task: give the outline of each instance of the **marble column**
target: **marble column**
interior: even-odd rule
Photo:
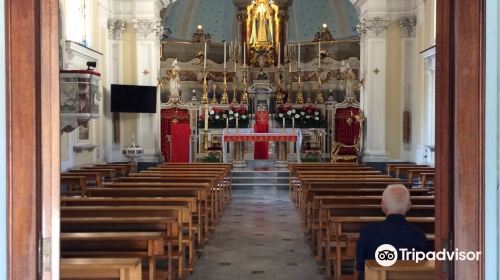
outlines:
[[[417,94],[416,90],[417,86],[417,56],[415,43],[416,39],[416,31],[417,17],[415,15],[402,17],[398,21],[401,32],[401,91],[402,95],[401,102],[401,116],[404,111],[410,112],[410,119],[416,115],[412,107],[412,101],[413,95]],[[410,122],[410,141],[407,143],[403,143],[401,155],[403,160],[415,162],[416,160],[415,156],[416,152],[415,143],[412,143],[411,138],[412,131],[417,128],[412,128]]]
[[[106,61],[106,72],[108,73],[107,82],[104,86],[104,104],[108,104],[104,108],[104,113],[106,117],[105,128],[106,138],[104,151],[105,155],[104,161],[109,162],[127,160],[122,156],[121,146],[119,142],[123,140],[120,135],[115,136],[113,127],[116,125],[120,126],[120,123],[113,124],[114,120],[113,114],[110,110],[111,99],[110,84],[119,84],[123,82],[122,75],[122,58],[123,46],[122,35],[126,25],[125,20],[122,18],[111,17],[107,19],[108,36],[109,42],[107,46],[107,53],[104,57]]]
[[[361,105],[366,117],[366,123],[364,137],[364,145],[363,160],[369,162],[374,162],[387,161],[386,120],[386,59],[387,53],[386,30],[389,24],[389,19],[381,17],[374,17],[370,18],[362,18],[356,29],[360,35],[360,50],[361,54],[360,71],[364,79],[363,96]]]
[[[157,86],[160,66],[160,40],[164,32],[164,28],[160,19],[151,19],[133,19],[133,25],[136,31],[137,71],[137,81],[138,85],[151,86]],[[138,114],[137,131],[137,143],[144,148],[145,160],[155,161],[160,150],[159,135],[159,119],[160,111],[155,114],[150,114],[142,113]]]

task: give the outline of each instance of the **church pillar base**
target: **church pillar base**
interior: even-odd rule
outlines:
[[[385,151],[366,151],[362,156],[363,163],[364,162],[388,162],[389,160],[389,159]]]

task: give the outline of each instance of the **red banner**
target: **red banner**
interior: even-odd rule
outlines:
[[[190,123],[172,123],[171,127],[172,143],[172,157],[171,155],[172,162],[178,162],[185,163],[189,162],[189,154],[190,132]]]
[[[255,119],[256,117],[256,122],[254,128],[254,132],[257,133],[268,133],[269,127],[269,116],[268,112],[258,111],[260,112],[256,112]],[[267,142],[255,142],[254,145],[254,159],[266,160],[269,159],[269,143]]]

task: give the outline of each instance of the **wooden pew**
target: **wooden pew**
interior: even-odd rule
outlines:
[[[102,168],[111,167],[125,167],[126,169],[126,177],[130,173],[136,172],[136,167],[134,163],[96,163],[98,164],[94,164],[94,166]]]
[[[165,256],[164,247],[164,232],[98,232],[96,233],[61,233],[60,237],[61,245],[61,257],[112,257],[116,256],[138,258],[144,258],[148,260],[149,266],[149,280],[156,280],[156,258]]]
[[[424,280],[431,280],[435,279],[435,261],[422,261],[418,263],[411,261],[398,261],[393,265],[389,267],[385,267],[381,266],[374,260],[365,260],[365,280],[394,280],[401,279]]]
[[[334,279],[341,280],[341,265],[343,260],[354,260],[355,256],[357,239],[359,238],[359,233],[366,224],[378,222],[385,220],[384,216],[375,217],[357,216],[340,216],[336,217],[331,217],[328,223],[326,236],[327,238],[327,249],[327,271],[331,276],[332,264],[335,272]],[[417,226],[425,233],[434,233],[434,217],[406,217],[407,221]]]
[[[356,198],[351,196],[337,196],[333,197],[324,197],[321,201],[321,205],[315,219],[313,219],[312,232],[313,242],[316,242],[316,257],[318,261],[323,261],[323,247],[326,241],[325,236],[326,225],[331,217],[340,216],[379,216],[383,215],[380,203],[381,197],[374,196],[366,197],[360,197]],[[411,197],[413,205],[407,215],[409,217],[415,216],[430,217],[434,217],[434,197],[430,196],[423,197]]]
[[[142,280],[142,275],[141,258],[62,258],[60,261],[60,280],[81,279],[108,279],[110,278],[122,280]]]
[[[435,173],[433,172],[422,172],[424,173],[420,173],[420,180],[422,183],[422,187],[424,188],[428,188],[428,186],[427,184],[430,179],[434,180],[435,176]]]
[[[209,231],[210,217],[207,212],[208,204],[207,194],[205,190],[197,187],[188,188],[184,187],[163,189],[155,188],[136,188],[132,187],[126,188],[115,188],[89,188],[88,191],[90,197],[114,197],[116,198],[121,197],[125,198],[138,197],[193,197],[199,199],[201,204],[200,210],[201,214],[201,221],[197,221],[200,223],[200,229],[204,238],[203,242],[207,242],[207,235]]]
[[[61,175],[60,181],[61,185],[61,187],[67,187],[68,189],[67,195],[73,195],[78,194],[81,196],[85,196],[86,194],[87,184],[87,180],[85,176],[75,175]]]
[[[395,176],[396,178],[400,178],[402,175],[407,174],[408,176],[408,170],[426,169],[432,168],[428,166],[414,166],[408,165],[410,166],[400,166],[394,167],[395,171]]]
[[[142,196],[143,190],[146,193],[152,191],[149,189],[158,189],[157,194],[159,194],[162,189],[169,189],[180,190],[184,189],[197,190],[201,192],[199,196],[207,213],[201,213],[204,215],[208,215],[208,225],[210,229],[214,229],[216,223],[218,218],[219,200],[219,196],[217,192],[213,191],[209,183],[195,183],[187,182],[183,183],[161,182],[123,182],[119,183],[105,183],[103,189],[124,188],[132,188],[136,189],[135,196]],[[97,196],[91,192],[95,193],[95,189],[89,189],[90,196]],[[156,195],[159,196],[166,196],[164,195]]]
[[[61,206],[61,221],[64,218],[82,218],[76,221],[83,224],[85,222],[87,227],[93,224],[101,224],[96,228],[89,228],[96,230],[103,226],[109,230],[112,226],[124,225],[130,225],[120,229],[134,230],[134,226],[138,230],[164,230],[165,244],[169,245],[170,239],[174,242],[170,243],[179,250],[179,276],[184,275],[185,271],[183,261],[184,251],[183,249],[185,244],[189,251],[190,262],[194,265],[194,245],[192,237],[192,233],[191,214],[186,206]],[[172,259],[172,250],[169,250],[165,257],[170,260]],[[165,219],[155,220],[143,219],[152,217],[167,218]],[[160,226],[152,228],[146,226],[152,224]],[[185,231],[188,232],[187,236],[183,236]],[[75,229],[82,229],[78,227]]]
[[[407,170],[407,178],[411,183],[415,177],[416,177],[420,178],[420,174],[423,173],[427,173],[431,172],[431,173],[435,172],[435,168],[419,168],[415,169],[411,169]]]
[[[101,187],[105,179],[105,176],[101,172],[89,170],[84,170],[78,169],[80,170],[69,170],[71,171],[61,173],[61,176],[85,176],[87,186],[94,186]]]
[[[93,172],[97,172],[103,174],[104,178],[111,181],[116,178],[116,170],[114,169],[109,168],[89,167],[90,168],[80,169],[74,169],[68,170],[68,172],[73,173],[79,173],[83,172],[84,173]]]
[[[391,176],[391,172],[395,171],[397,167],[416,167],[414,168],[421,167],[430,167],[427,165],[411,163],[387,163],[386,166],[387,174]],[[400,176],[395,176],[398,177]]]

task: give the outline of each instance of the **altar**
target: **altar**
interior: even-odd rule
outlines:
[[[295,143],[296,150],[299,151],[302,144],[302,134],[300,129],[270,129],[268,133],[256,133],[251,129],[224,129],[222,140],[223,140],[223,163],[229,163],[228,156],[227,143],[233,143],[231,150],[232,160],[235,167],[245,167],[244,153],[243,144],[246,142],[275,142],[278,148],[276,150],[277,154],[276,167],[286,167],[288,163],[288,147],[289,143]],[[300,153],[297,153],[295,161],[300,162]]]

